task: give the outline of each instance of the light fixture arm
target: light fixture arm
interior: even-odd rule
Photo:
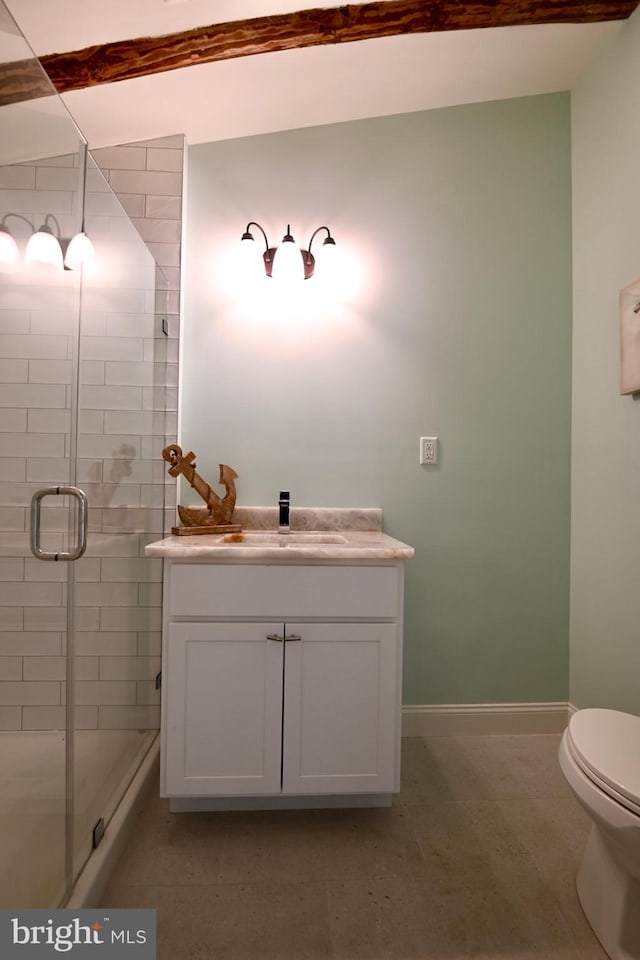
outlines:
[[[323,247],[327,245],[335,246],[335,241],[331,235],[330,230],[326,224],[315,229],[311,236],[307,250],[303,252],[305,267],[305,278],[307,279],[313,276],[315,269],[315,259],[311,251],[313,240],[320,231],[326,231],[327,235],[323,243]]]
[[[327,237],[324,242],[323,245],[328,243],[335,244],[335,242],[331,235],[330,231],[328,227],[323,225],[315,229],[312,234],[309,242],[308,249],[308,254],[311,255],[311,249],[313,241],[317,234],[322,230],[326,230],[327,234]]]
[[[245,231],[241,237],[241,241],[255,241],[250,229],[253,226],[257,227],[260,231],[263,237],[265,244],[265,250],[262,255],[267,275],[271,277],[274,256],[277,248],[270,248],[268,239],[265,231],[261,225],[255,221],[250,221],[247,225]]]
[[[48,225],[49,220],[53,221],[55,225],[57,231],[57,235],[55,234],[57,240],[60,242],[61,238],[61,232],[59,223],[56,217],[49,213],[45,217],[43,226],[40,229],[40,231],[48,232],[53,234],[53,231]]]
[[[265,251],[269,251],[269,244],[267,236],[264,230],[260,224],[254,221],[250,221],[247,225],[244,233],[241,240],[254,240],[253,236],[250,231],[250,227],[254,226],[258,228],[262,234],[265,244]]]
[[[8,217],[14,217],[19,219],[26,223],[30,228],[32,233],[36,231],[31,221],[26,217],[18,213],[8,212],[2,218],[0,222],[0,229],[3,229],[7,232],[9,232],[5,224]]]

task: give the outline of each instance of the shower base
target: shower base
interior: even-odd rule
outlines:
[[[60,905],[65,895],[65,736],[63,731],[2,731],[0,735],[0,846],[3,856],[3,868],[0,878],[0,908],[54,907]],[[88,730],[76,732],[74,755],[74,875],[78,875],[92,855],[92,833],[96,822],[101,816],[108,823],[157,736],[157,730]]]

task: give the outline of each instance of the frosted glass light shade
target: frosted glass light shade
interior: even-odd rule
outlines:
[[[82,267],[87,272],[93,271],[95,264],[95,253],[93,245],[90,240],[84,232],[79,232],[71,239],[64,258],[64,265],[71,270],[78,270]]]
[[[50,266],[56,269],[63,270],[63,259],[62,250],[58,241],[49,228],[44,226],[29,238],[25,253],[26,258],[29,263],[36,263]]]
[[[304,264],[301,252],[299,248],[293,239],[285,239],[276,250],[273,260],[272,273],[272,278],[280,282],[289,283],[304,279]]]
[[[19,257],[19,251],[16,242],[6,228],[0,226],[0,272],[12,272],[17,269]]]
[[[259,277],[264,275],[264,263],[261,251],[258,245],[250,235],[245,235],[240,241],[239,263],[244,271],[246,277]]]
[[[337,252],[337,248],[334,241],[325,240],[315,254],[316,265],[316,269],[320,269],[321,272],[330,275],[336,269]]]

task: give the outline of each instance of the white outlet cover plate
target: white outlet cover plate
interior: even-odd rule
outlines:
[[[419,458],[420,465],[429,465],[436,464],[438,460],[438,437],[420,437]]]

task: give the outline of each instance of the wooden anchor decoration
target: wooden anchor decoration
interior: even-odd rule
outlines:
[[[241,531],[241,525],[231,523],[236,501],[235,479],[239,476],[231,467],[225,464],[220,464],[219,483],[225,487],[225,497],[220,497],[213,489],[197,472],[194,452],[183,453],[182,448],[176,444],[170,444],[162,450],[163,459],[171,464],[168,471],[169,475],[173,477],[184,476],[191,486],[205,502],[207,508],[178,506],[178,514],[184,526],[172,528],[172,535],[188,535],[237,532]]]

